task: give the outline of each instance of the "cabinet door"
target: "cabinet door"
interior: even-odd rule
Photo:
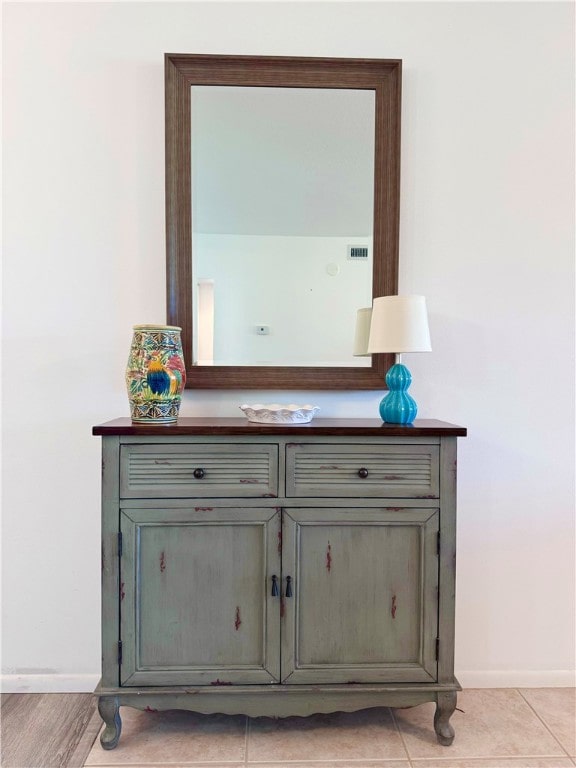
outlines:
[[[438,510],[404,508],[399,510],[361,509],[302,509],[285,511],[283,537],[283,576],[291,575],[292,597],[284,597],[282,668],[282,681],[289,683],[414,682],[435,680],[437,675],[436,646],[438,598]]]
[[[280,515],[275,509],[202,508],[190,509],[125,509],[121,510],[121,530],[123,538],[120,605],[122,654],[120,681],[123,686],[252,683],[278,682],[279,676],[279,598],[271,595],[272,575],[280,575],[280,556],[278,550]]]

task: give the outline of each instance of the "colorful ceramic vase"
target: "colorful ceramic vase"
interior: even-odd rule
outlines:
[[[177,420],[186,376],[179,327],[158,325],[135,325],[126,372],[126,378],[132,421],[139,423],[169,423]]]

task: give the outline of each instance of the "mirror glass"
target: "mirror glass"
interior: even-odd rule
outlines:
[[[375,91],[371,90],[208,86],[191,87],[191,170],[192,214],[192,304],[195,309],[193,328],[193,365],[274,366],[371,366],[370,358],[352,357],[356,309],[372,304]]]

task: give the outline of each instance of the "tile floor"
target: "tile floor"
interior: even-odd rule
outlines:
[[[438,746],[432,726],[434,704],[426,704],[407,709],[372,709],[354,713],[338,713],[301,718],[272,719],[217,715],[210,716],[178,711],[150,713],[121,707],[123,730],[118,748],[104,752],[97,739],[84,766],[178,768],[235,768],[239,766],[258,766],[262,768],[567,768],[576,766],[576,690],[568,688],[542,688],[538,689],[488,689],[466,690],[459,694],[458,707],[451,720],[456,732],[454,743],[449,748]]]

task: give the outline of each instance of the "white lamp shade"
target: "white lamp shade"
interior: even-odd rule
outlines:
[[[394,353],[431,351],[431,346],[425,296],[387,296],[374,299],[373,304],[368,347],[368,353]]]
[[[368,345],[372,312],[371,306],[357,310],[357,314],[353,356],[370,356],[368,349]]]

